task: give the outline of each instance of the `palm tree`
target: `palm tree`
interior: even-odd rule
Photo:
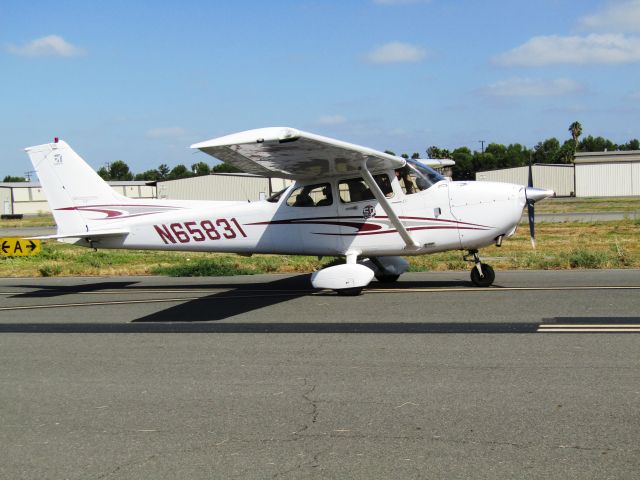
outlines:
[[[581,124],[577,121],[574,121],[574,122],[570,124],[569,129],[568,129],[573,139],[575,148],[577,148],[578,140],[579,137],[582,133],[582,128]]]

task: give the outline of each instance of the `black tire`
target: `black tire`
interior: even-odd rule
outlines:
[[[375,277],[379,282],[384,283],[391,283],[395,282],[399,279],[400,275],[376,275],[376,277]]]
[[[358,296],[362,293],[363,287],[353,287],[355,288],[351,288],[339,289],[335,290],[338,295],[343,296]]]
[[[486,264],[481,263],[482,277],[479,273],[477,267],[474,266],[471,271],[471,280],[473,284],[477,287],[489,287],[494,282],[495,278],[495,273],[492,267]]]

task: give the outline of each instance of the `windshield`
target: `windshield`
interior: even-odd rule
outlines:
[[[411,172],[411,176],[415,176],[415,183],[419,191],[428,189],[433,185],[445,179],[445,178],[433,169],[415,160],[407,159],[407,166]]]

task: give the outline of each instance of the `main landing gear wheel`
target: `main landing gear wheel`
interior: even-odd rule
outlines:
[[[474,262],[474,266],[471,271],[471,280],[474,286],[479,287],[489,287],[495,281],[495,273],[492,267],[487,264],[481,263],[477,250],[470,250],[468,254],[463,257],[466,261]]]
[[[489,264],[480,263],[473,267],[471,271],[471,280],[473,284],[477,287],[488,287],[492,284],[495,279],[495,273],[493,269]],[[480,267],[481,273],[479,270]]]

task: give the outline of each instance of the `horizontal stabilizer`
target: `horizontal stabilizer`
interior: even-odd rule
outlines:
[[[52,235],[32,237],[26,239],[35,240],[62,239],[69,238],[83,238],[96,239],[100,238],[124,236],[128,235],[130,232],[129,230],[121,229],[115,229],[111,230],[93,231],[88,231],[72,233],[67,233],[59,235],[58,234]]]

